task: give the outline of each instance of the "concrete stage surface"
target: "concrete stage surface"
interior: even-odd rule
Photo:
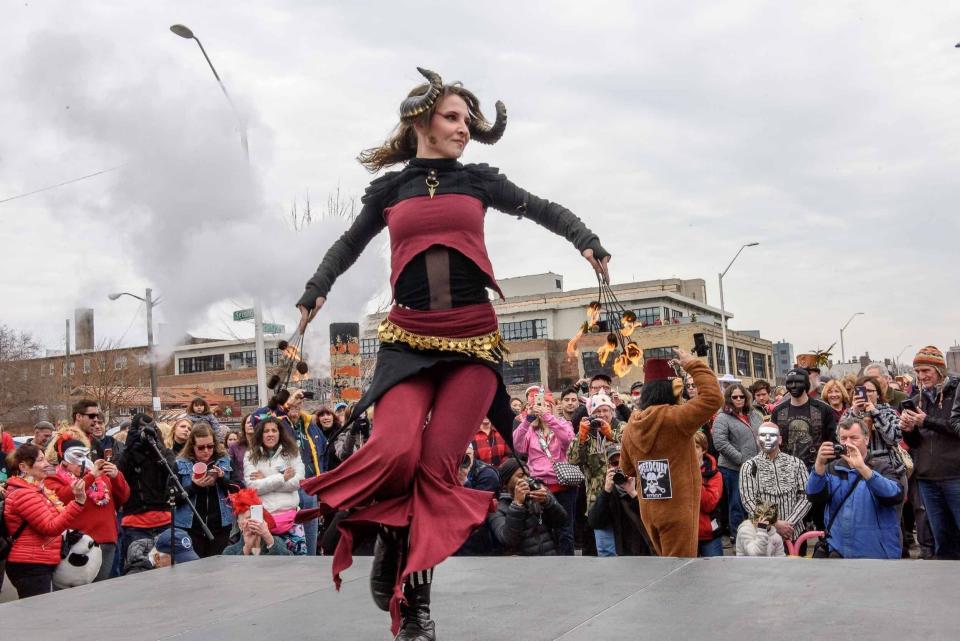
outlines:
[[[433,611],[439,639],[446,641],[596,641],[609,639],[710,641],[870,639],[874,641],[960,639],[960,566],[956,562],[722,558],[702,559],[640,558],[495,558],[451,558],[436,570]],[[371,557],[357,557],[338,594],[332,586],[329,558],[258,558],[217,557],[0,605],[3,639],[11,641],[127,641],[168,639],[206,641],[340,641],[389,639],[389,616],[374,607],[366,584]]]

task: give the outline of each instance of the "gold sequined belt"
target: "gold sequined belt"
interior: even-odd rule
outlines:
[[[450,338],[424,335],[411,332],[402,328],[388,319],[383,319],[378,328],[378,337],[381,343],[402,343],[419,350],[435,350],[460,353],[496,363],[500,363],[509,351],[499,330],[478,336]]]

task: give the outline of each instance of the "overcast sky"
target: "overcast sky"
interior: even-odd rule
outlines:
[[[707,279],[708,302],[719,307],[717,275],[746,241],[761,245],[744,251],[723,282],[733,329],[759,329],[763,338],[791,341],[798,352],[831,345],[851,313],[864,312],[846,331],[846,353],[890,357],[932,343],[945,350],[960,338],[957,199],[960,164],[960,3],[928,2],[906,11],[903,2],[482,2],[36,2],[6,3],[0,21],[0,200],[104,169],[118,168],[101,176],[0,204],[0,322],[33,333],[51,348],[61,347],[64,321],[76,306],[95,307],[98,340],[145,343],[143,308],[130,298],[108,302],[108,292],[153,287],[162,298],[157,321],[209,336],[250,335],[250,326],[231,322],[229,312],[262,296],[269,320],[294,325],[293,303],[327,247],[343,229],[342,221],[322,221],[297,232],[288,221],[291,207],[310,198],[316,214],[339,187],[342,198],[359,197],[370,177],[354,159],[359,150],[379,143],[394,126],[400,100],[419,80],[416,65],[434,69],[447,81],[462,80],[491,114],[493,100],[503,99],[511,116],[504,138],[494,147],[471,143],[463,160],[492,163],[527,190],[568,206],[593,228],[611,254],[614,282],[674,277]],[[594,282],[588,266],[566,242],[533,224],[491,210],[487,219],[487,244],[499,278],[546,271],[562,273],[568,290]],[[320,324],[355,319],[384,288],[387,274],[382,236],[333,291]],[[236,121],[196,45],[167,30],[175,22],[190,25],[207,49],[249,129],[251,170],[243,159]]]

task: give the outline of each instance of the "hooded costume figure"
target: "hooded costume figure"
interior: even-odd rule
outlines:
[[[621,469],[629,476],[636,476],[641,516],[654,549],[658,556],[696,557],[698,548],[698,524],[701,484],[700,462],[695,451],[693,435],[724,403],[716,376],[703,361],[697,360],[688,363],[685,368],[699,389],[697,397],[681,405],[677,405],[672,380],[676,374],[665,359],[647,359],[644,364],[644,384],[641,408],[633,413],[622,435]]]

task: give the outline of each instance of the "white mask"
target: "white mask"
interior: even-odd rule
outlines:
[[[770,452],[777,447],[780,436],[779,429],[770,427],[760,427],[758,433],[758,443],[761,449],[765,452]]]

